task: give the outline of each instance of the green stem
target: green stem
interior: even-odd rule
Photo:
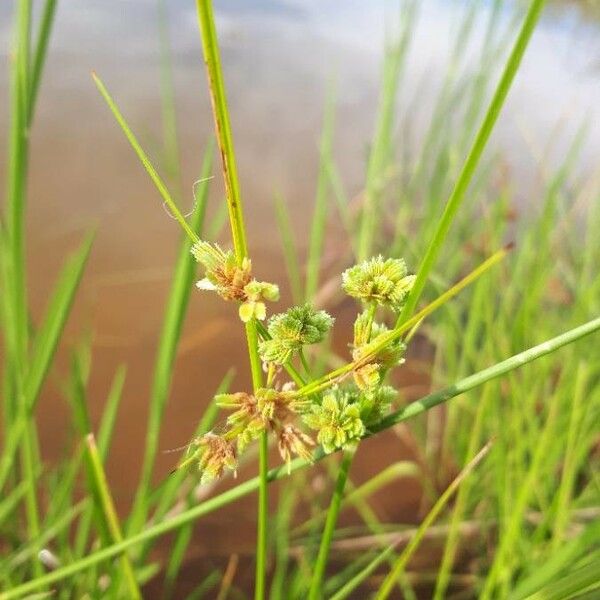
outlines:
[[[305,372],[310,382],[312,379],[310,367],[307,360],[305,352],[303,347],[300,347],[299,352],[299,357]]]
[[[197,0],[197,8],[200,31],[212,106],[216,132],[221,154],[225,187],[228,204],[229,216],[235,251],[239,261],[248,255],[246,237],[234,149],[224,83],[222,73],[218,43],[211,0]]]
[[[138,544],[158,537],[178,528],[253,492],[260,486],[258,477],[240,484],[234,488],[195,506],[169,519],[164,520],[116,544],[104,548],[43,576],[25,583],[0,594],[0,600],[8,600],[19,597],[34,590],[43,585],[48,585],[65,579],[98,563],[120,554],[127,549]],[[428,395],[391,414],[370,430],[367,437],[414,417],[457,396],[497,378],[597,331],[600,330],[600,317],[588,322],[461,380],[446,388]],[[289,466],[285,465],[269,471],[267,475],[267,481],[278,480],[295,471],[321,460],[326,456],[322,451],[317,451],[312,462],[296,458]]]
[[[259,480],[258,517],[256,558],[255,599],[260,600],[265,597],[267,561],[267,538],[268,516],[268,436],[266,431],[261,434],[259,442]]]
[[[331,543],[339,515],[340,509],[348,475],[358,443],[350,449],[344,450],[333,496],[328,509],[326,521],[320,545],[309,592],[309,600],[318,600],[321,596],[322,584],[328,560]],[[367,342],[369,342],[371,337],[371,332],[377,306],[376,302],[372,302],[368,309],[367,336]]]
[[[546,0],[531,0],[527,15],[514,45],[511,53],[488,109],[445,208],[442,216],[420,266],[414,285],[397,322],[399,324],[403,323],[415,309],[435,261],[441,249],[452,222],[465,196],[473,176],[507,96]]]
[[[340,511],[341,503],[349,471],[357,447],[353,447],[352,449],[344,450],[333,496],[328,510],[327,517],[312,578],[308,596],[308,600],[319,600],[322,596],[322,584],[328,560],[330,547]]]
[[[233,142],[217,37],[211,0],[197,0],[197,12],[208,81],[216,134],[220,151],[226,195],[235,254],[239,265],[248,255],[248,251]],[[259,466],[259,495],[255,597],[258,600],[264,599],[266,572],[268,501],[268,442],[266,432],[261,436]],[[258,352],[258,336],[256,320],[246,323],[246,335],[254,392],[262,386],[263,378],[260,358]]]

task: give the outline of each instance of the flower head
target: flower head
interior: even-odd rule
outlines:
[[[223,437],[210,432],[194,440],[194,447],[193,456],[198,462],[198,468],[202,472],[201,479],[201,484],[218,478],[222,476],[225,469],[233,471],[235,476],[237,467],[237,463],[235,451],[232,444]]]
[[[320,405],[313,405],[311,411],[303,416],[305,423],[312,429],[318,431],[317,438],[322,445],[326,453],[330,453],[339,448],[345,448],[357,441],[365,432],[365,427],[360,415],[360,405],[356,394],[349,393],[336,387],[325,394]]]
[[[307,402],[306,400],[298,399],[291,392],[279,391],[274,389],[264,388],[259,388],[256,393],[258,410],[263,417],[273,424],[281,424],[286,422],[292,418],[297,413],[303,409]]]
[[[204,290],[215,291],[226,300],[236,300],[242,303],[239,310],[241,320],[247,322],[254,318],[264,320],[266,316],[266,308],[263,300],[276,301],[279,297],[279,290],[277,285],[265,282],[259,282],[251,277],[251,261],[246,257],[239,265],[234,253],[230,250],[225,252],[217,245],[199,239],[191,248],[191,252],[195,259],[205,267],[205,278],[197,282],[197,288]]]
[[[378,350],[369,362],[358,367],[353,373],[355,382],[359,388],[365,390],[375,388],[382,380],[386,370],[403,363],[406,346],[400,339],[391,341]],[[352,356],[355,361],[359,361],[364,358],[370,353],[385,334],[390,332],[384,324],[372,323],[368,311],[364,311],[357,318],[354,324],[354,339],[352,347]]]
[[[283,364],[290,360],[294,352],[299,350],[303,346],[321,342],[333,324],[334,320],[328,313],[322,310],[315,310],[309,303],[302,306],[292,307],[284,313],[278,314],[270,318],[268,325],[268,331],[271,339],[259,342],[259,351],[263,361],[278,364]]]
[[[342,287],[346,293],[366,303],[375,303],[388,306],[396,312],[400,311],[414,283],[415,276],[408,274],[404,259],[384,259],[381,255],[365,261],[346,270],[342,276]]]
[[[367,428],[368,427],[378,422],[389,412],[391,405],[397,394],[396,390],[392,386],[383,385],[361,394],[359,398],[361,419]]]
[[[267,421],[260,411],[256,397],[250,394],[243,392],[229,394],[220,394],[215,397],[216,404],[221,408],[232,409],[235,411],[227,417],[227,423],[230,428],[228,436],[232,438],[236,438],[238,451],[242,452],[249,443],[258,437],[267,428]]]

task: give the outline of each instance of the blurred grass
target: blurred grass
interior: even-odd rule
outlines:
[[[540,163],[541,187],[530,190],[531,206],[521,207],[514,182],[504,175],[501,156],[485,156],[476,174],[471,157],[462,173],[458,168],[463,156],[480,158],[508,81],[518,68],[519,56],[512,56],[483,128],[475,135],[489,99],[499,62],[516,27],[502,19],[503,2],[493,2],[477,66],[463,64],[464,50],[471,41],[478,4],[469,2],[449,53],[449,69],[436,99],[428,132],[414,145],[398,110],[401,76],[418,14],[416,2],[406,2],[399,37],[390,46],[384,69],[381,98],[358,213],[352,211],[333,154],[333,94],[326,104],[315,205],[307,262],[298,254],[291,228],[295,210],[278,197],[276,207],[294,301],[314,297],[326,275],[322,261],[335,202],[346,232],[345,248],[362,257],[380,253],[406,256],[413,267],[425,256],[411,309],[416,308],[421,290],[429,303],[509,240],[518,242],[511,255],[419,327],[415,342],[433,349],[429,378],[437,392],[403,408],[381,426],[391,429],[390,444],[400,443],[399,422],[411,417],[410,433],[419,454],[412,464],[423,492],[421,525],[410,529],[411,524],[379,514],[376,492],[395,489],[407,463],[383,456],[366,481],[353,485],[350,471],[347,495],[339,495],[340,510],[350,505],[360,520],[354,528],[331,528],[331,542],[372,534],[372,545],[366,552],[336,551],[335,567],[322,570],[327,597],[342,597],[349,588],[366,598],[386,580],[385,591],[402,571],[400,586],[406,598],[433,587],[433,597],[564,598],[597,593],[600,499],[597,446],[600,435],[600,346],[595,336],[579,339],[582,329],[560,340],[578,342],[523,369],[512,370],[534,357],[527,353],[501,361],[600,315],[599,245],[600,187],[597,172],[585,180],[576,172],[584,129],[573,140],[562,164],[551,173]],[[0,314],[4,349],[0,521],[2,599],[55,585],[59,598],[81,597],[85,593],[114,594],[123,579],[133,588],[162,573],[165,594],[175,598],[196,519],[258,489],[257,478],[199,503],[183,471],[159,483],[152,481],[160,431],[176,361],[176,350],[194,275],[187,237],[181,242],[156,357],[142,473],[132,510],[123,517],[123,541],[102,469],[109,452],[126,374],[123,367],[115,374],[98,431],[89,489],[80,491],[86,439],[92,428],[87,411],[87,380],[93,357],[85,342],[74,352],[65,388],[73,409],[77,443],[65,464],[48,467],[39,460],[35,408],[51,367],[92,245],[91,234],[66,263],[40,323],[32,323],[28,314],[24,228],[29,128],[32,122],[57,2],[45,1],[34,43],[31,31],[31,3],[18,0],[12,83],[8,193],[0,234],[2,301]],[[280,492],[268,553],[272,553],[270,598],[305,598],[319,548],[320,528],[338,470],[329,458],[321,493],[314,493],[317,477],[298,460]],[[161,169],[156,169],[125,123],[129,138],[174,214],[181,199],[181,178],[166,18],[162,12],[160,36],[164,136]],[[441,557],[432,574],[407,559],[432,529],[433,517],[444,527],[434,541]],[[489,438],[496,440],[484,464],[460,482],[453,503],[448,502],[447,487]],[[212,597],[222,585],[223,571],[207,567],[190,597]],[[190,223],[178,213],[195,240],[203,224],[209,184],[202,182]],[[62,565],[37,582],[44,569],[37,553],[50,547]],[[168,557],[155,550],[155,539],[169,531],[176,534]],[[406,549],[390,546],[388,535],[412,530]],[[197,432],[208,430],[218,417],[213,403],[200,421]],[[450,217],[439,224],[440,199],[451,196]],[[309,364],[316,377],[323,374],[323,358]],[[206,150],[202,178],[210,172],[211,147]],[[284,478],[284,469],[270,472],[269,480]],[[232,586],[229,597],[244,597],[244,592]],[[220,228],[219,214],[208,230]],[[535,356],[555,348],[541,346]],[[466,524],[476,534],[464,536]],[[231,372],[220,388],[228,389]]]

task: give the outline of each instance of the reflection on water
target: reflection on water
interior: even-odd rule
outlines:
[[[129,373],[110,469],[121,502],[131,493],[141,453],[152,363],[178,235],[177,226],[165,216],[153,188],[92,85],[89,70],[97,69],[153,157],[160,158],[160,82],[156,3],[151,0],[63,0],[60,5],[33,135],[28,225],[31,297],[35,315],[40,315],[51,283],[65,255],[92,223],[98,227],[97,242],[65,344],[75,342],[83,326],[94,332],[94,358],[90,392],[93,414],[98,415],[116,365],[127,361]],[[334,81],[338,100],[335,153],[349,190],[360,190],[366,143],[373,127],[385,30],[396,19],[394,7],[381,1],[341,0],[227,0],[216,5],[252,252],[258,275],[283,280],[283,265],[276,252],[279,242],[271,212],[273,194],[281,193],[290,204],[300,245],[303,249],[316,179],[317,145],[323,104],[329,82]],[[583,162],[589,166],[600,152],[600,42],[596,26],[583,23],[573,12],[550,13],[533,40],[494,139],[526,175],[535,160],[531,146],[543,148],[561,122],[560,136],[567,141],[587,116],[590,129]],[[240,328],[235,327],[235,309],[210,296],[194,294],[185,329],[170,404],[164,421],[163,448],[185,444],[198,416],[229,364],[238,366],[237,388],[248,382]],[[203,148],[212,131],[193,1],[168,1],[181,150],[184,205],[191,202],[191,184],[197,179]],[[402,86],[400,114],[413,110],[415,89],[423,94],[415,120],[426,122],[430,102],[447,66],[448,51],[465,4],[432,0],[422,4]],[[39,411],[44,454],[52,461],[63,451],[64,439],[56,435],[68,420],[60,395],[49,385]],[[11,2],[0,2],[1,95],[7,97],[7,66]],[[159,457],[158,471],[163,475],[172,464],[173,454]],[[222,193],[218,176],[213,182],[212,209]],[[7,132],[6,103],[1,103],[1,132]],[[475,58],[476,41],[466,52]]]

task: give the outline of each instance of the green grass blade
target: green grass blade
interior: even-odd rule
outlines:
[[[323,579],[328,560],[331,543],[334,534],[341,505],[344,490],[350,467],[352,463],[356,448],[343,452],[338,476],[336,482],[334,493],[330,502],[325,525],[314,569],[308,594],[308,600],[320,600],[322,593]]]
[[[129,142],[149,175],[170,211],[179,223],[192,242],[196,242],[198,237],[188,223],[176,204],[166,186],[139,143],[126,121],[101,79],[94,73],[91,74],[97,87],[110,109]]]
[[[43,320],[38,330],[33,348],[33,352],[24,386],[24,409],[28,412],[34,409],[41,389],[51,364],[74,300],[90,252],[93,239],[91,233],[84,241],[79,249],[67,262],[59,278],[50,300]],[[15,423],[6,440],[0,468],[0,490],[4,485],[8,474],[10,470],[14,454],[26,426],[27,414],[21,414],[21,418]]]
[[[573,570],[574,563],[586,555],[591,547],[600,540],[600,521],[587,526],[584,531],[574,539],[564,543],[545,563],[516,585],[510,596],[511,600],[523,600],[542,589],[546,589],[559,579],[561,573],[568,573]]]
[[[274,202],[276,211],[275,211],[282,244],[282,248],[286,265],[287,272],[290,285],[293,304],[299,304],[302,302],[302,284],[300,272],[300,262],[298,256],[297,248],[292,228],[290,215],[284,199],[278,195]]]
[[[177,532],[165,571],[165,596],[171,597],[182,565],[185,554],[193,533],[193,524],[190,523],[180,528]],[[218,394],[227,393],[234,375],[233,371],[229,371],[219,385],[211,402],[205,411],[194,433],[194,438],[210,431],[217,420],[219,409],[214,398]],[[165,490],[162,495],[154,517],[158,521],[166,512],[168,507],[172,506],[176,499],[175,497],[176,491],[180,489],[186,475],[183,469],[172,474]],[[187,506],[193,505],[194,501],[193,494],[188,497]]]
[[[86,445],[90,477],[91,490],[110,535],[111,543],[123,542],[123,538],[120,524],[103,467],[101,458],[97,448],[93,434],[86,435]],[[128,591],[128,598],[137,599],[142,598],[128,553],[124,553],[121,558],[121,562]]]
[[[57,0],[46,0],[44,6],[34,51],[34,54],[30,77],[30,84],[28,104],[28,125],[30,126],[33,120],[38,93],[47,53],[50,36],[54,20],[57,4]]]
[[[593,591],[597,593],[600,587],[600,579],[598,575],[600,571],[600,553],[596,552],[593,560],[584,566],[578,569],[570,571],[566,576],[559,580],[553,582],[546,587],[527,597],[527,600],[563,600],[577,597],[583,593]]]
[[[415,16],[416,7],[418,2],[407,2],[406,13],[401,16],[403,25],[398,40],[393,43],[385,57],[382,87],[377,116],[376,128],[368,161],[364,197],[364,203],[361,217],[359,235],[357,245],[357,258],[361,261],[369,258],[373,251],[374,238],[378,227],[378,214],[381,210],[380,200],[387,169],[391,165],[392,153],[392,136],[394,129],[394,121],[400,77],[404,66],[412,29],[411,25]]]
[[[117,368],[110,388],[107,397],[99,427],[98,426],[97,442],[98,450],[103,463],[105,462],[110,448],[118,411],[120,404],[127,371],[126,366],[122,365]]]
[[[98,430],[97,446],[101,461],[104,465],[108,454],[116,421],[117,412],[121,401],[126,372],[126,368],[122,366],[117,369],[113,379],[107,398]],[[92,505],[84,513],[79,522],[73,545],[74,551],[74,556],[79,557],[84,555],[94,514]],[[90,430],[83,432],[83,437]]]
[[[492,444],[488,443],[471,461],[452,482],[436,502],[418,528],[416,533],[407,546],[398,558],[392,570],[388,575],[379,589],[374,600],[385,600],[389,596],[396,581],[403,572],[408,562],[413,555],[429,528],[435,521],[463,481],[476,467],[487,454]]]

